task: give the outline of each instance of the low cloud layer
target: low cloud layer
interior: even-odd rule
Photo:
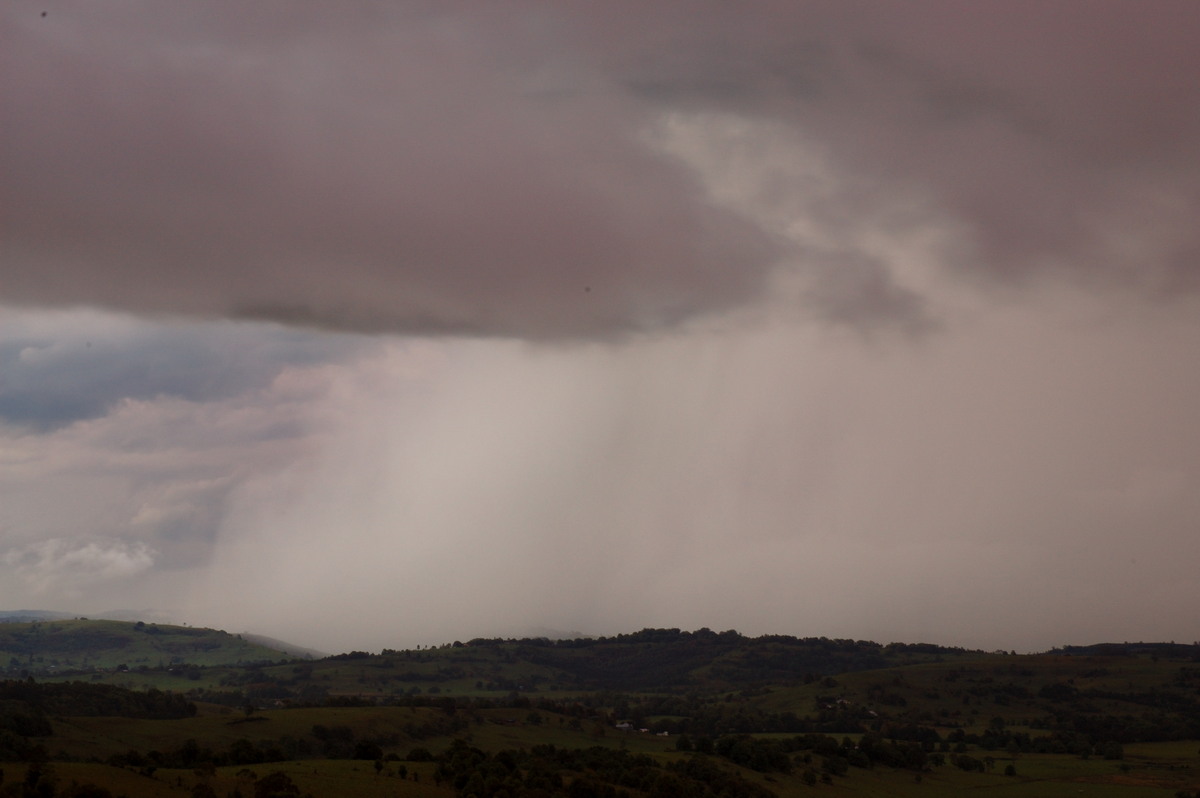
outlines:
[[[164,6],[132,1],[100,5],[72,2],[4,6],[0,99],[9,111],[3,143],[0,297],[29,305],[100,305],[139,312],[265,318],[351,330],[574,338],[660,328],[762,298],[782,273],[807,279],[817,315],[862,324],[878,313],[920,321],[921,305],[887,258],[871,252],[861,224],[944,235],[940,267],[985,283],[1025,281],[1048,272],[1172,293],[1196,285],[1200,85],[1194,45],[1200,14],[1191,2],[1055,4],[1017,2],[884,4],[766,3],[751,11],[716,3],[550,5],[518,2],[487,9],[415,2],[392,6],[343,1],[300,10],[289,4]],[[679,118],[706,123],[713,114],[733,115],[746,131],[742,146],[791,148],[781,165],[806,157],[825,165],[825,183],[763,185],[757,204],[791,207],[812,188],[801,237],[787,236],[746,207],[723,201],[687,157],[655,145],[657,132]]]

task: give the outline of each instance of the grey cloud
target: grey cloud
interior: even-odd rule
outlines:
[[[922,189],[963,236],[964,249],[947,265],[964,276],[1019,283],[1049,271],[1082,282],[1143,286],[1147,278],[1171,281],[1200,270],[1200,261],[1180,256],[1196,249],[1197,233],[1185,220],[1200,211],[1200,158],[1191,144],[1200,133],[1198,60],[1191,42],[1200,31],[1200,11],[1194,4],[1165,2],[1147,8],[1117,2],[1092,4],[1005,3],[919,5],[913,15],[888,7],[857,35],[861,41],[887,41],[888,58],[868,57],[853,62],[846,95],[834,101],[856,104],[859,125],[852,131],[836,113],[816,123],[830,131],[823,136],[848,166],[890,184]]]
[[[1197,239],[1192,222],[1200,205],[1199,89],[1194,45],[1200,14],[1192,3],[1163,2],[1145,10],[1124,3],[928,2],[899,6],[817,2],[764,4],[752,12],[711,3],[541,5],[514,3],[494,8],[332,3],[299,11],[290,5],[230,6],[62,3],[46,19],[19,5],[5,5],[0,98],[13,112],[5,129],[0,290],[5,301],[36,305],[96,304],[136,311],[265,318],[343,329],[556,337],[655,329],[759,299],[779,268],[808,269],[802,254],[750,217],[713,203],[688,165],[645,146],[641,132],[664,112],[722,110],[795,128],[814,141],[842,177],[840,204],[852,215],[882,197],[921,196],[927,211],[912,223],[943,226],[961,239],[946,266],[969,278],[1014,281],[1048,270],[1087,280],[1190,285]]]
[[[1195,604],[1200,434],[1195,418],[1200,187],[1195,3],[763,2],[752,12],[725,2],[432,4],[51,4],[48,17],[0,5],[0,100],[6,109],[0,187],[0,302],[70,308],[0,315],[0,601],[21,604],[31,587],[55,597],[80,573],[98,605],[188,607],[194,621],[261,629],[330,649],[441,641],[542,625],[601,633],[659,624],[1028,647],[1185,633]],[[473,336],[437,342],[319,333],[228,320],[265,317],[297,326]],[[941,323],[939,336],[847,335],[845,329],[921,332]],[[126,308],[154,323],[80,310],[78,306]],[[535,345],[506,338],[604,340],[576,346]],[[430,611],[362,613],[362,607],[420,606]],[[1171,303],[1131,302],[1133,290]]]

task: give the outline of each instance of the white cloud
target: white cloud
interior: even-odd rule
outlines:
[[[126,541],[108,538],[78,539],[52,538],[5,551],[0,559],[6,569],[17,576],[35,595],[56,594],[81,598],[87,589],[97,583],[131,578],[151,569],[155,562],[155,551],[141,541]]]

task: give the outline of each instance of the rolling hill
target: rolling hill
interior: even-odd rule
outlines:
[[[235,665],[294,658],[289,654],[222,631],[201,628],[104,620],[92,620],[76,618],[0,624],[0,669],[31,675],[143,669],[161,669],[186,663],[192,665]]]

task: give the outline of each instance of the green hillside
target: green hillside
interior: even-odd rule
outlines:
[[[0,624],[0,669],[9,673],[43,676],[66,672],[75,674],[104,670],[164,669],[184,663],[196,665],[231,665],[287,659],[289,655],[222,631],[190,627],[102,620],[74,619]]]

